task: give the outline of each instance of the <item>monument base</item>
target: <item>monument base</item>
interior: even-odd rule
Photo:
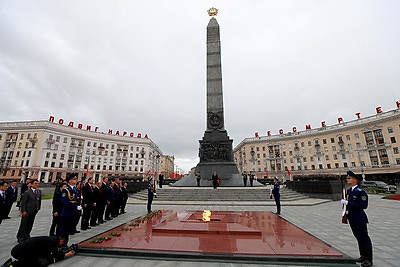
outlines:
[[[211,178],[214,171],[217,173],[220,179],[220,187],[236,187],[238,186],[243,187],[243,181],[242,176],[238,173],[237,168],[235,164],[231,162],[212,162],[208,163],[199,163],[196,168],[196,173],[199,172],[201,176],[200,186],[205,187],[212,187],[212,182]],[[191,174],[184,177],[170,186],[176,187],[186,187],[197,186],[197,180],[195,174]],[[255,180],[254,180],[253,186],[264,186]]]
[[[78,246],[77,255],[84,255],[110,257],[147,258],[152,260],[159,259],[185,260],[269,264],[288,264],[295,265],[299,263],[316,266],[357,266],[353,259],[273,213],[264,211],[211,211],[211,215],[201,211],[182,211],[162,210],[133,220],[99,235],[82,242]],[[207,218],[211,220],[207,222],[202,220]]]

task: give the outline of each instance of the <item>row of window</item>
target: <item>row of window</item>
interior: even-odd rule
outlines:
[[[312,164],[309,169],[309,165],[301,165],[297,166],[297,170],[301,171],[302,170],[313,170],[320,169],[320,170],[324,169],[324,165],[320,164],[316,165]],[[335,169],[342,168],[348,168],[349,166],[347,162],[342,162],[344,163],[334,163],[334,165],[328,164],[326,165],[326,169],[330,169],[334,166]],[[279,164],[275,165],[271,165],[269,170],[267,171],[283,171],[282,166]],[[372,163],[372,167],[377,167],[379,166],[379,162],[377,161],[373,161]],[[396,165],[400,165],[400,158],[395,158],[395,163]],[[258,167],[258,172],[264,171],[265,173],[267,170],[266,166],[262,171],[262,168]],[[356,162],[351,162],[351,167],[357,167]],[[365,167],[366,166],[364,161],[361,161],[361,166]],[[295,171],[295,166],[290,166],[290,170]],[[385,163],[387,164],[383,164],[383,165],[387,165],[390,163]]]

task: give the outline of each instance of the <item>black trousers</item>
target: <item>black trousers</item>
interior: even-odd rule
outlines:
[[[275,201],[277,209],[277,213],[280,214],[281,212],[280,196],[280,195],[277,196],[274,196]]]
[[[104,216],[106,204],[102,203],[97,203],[98,207],[97,205],[98,209],[97,210],[98,221],[100,222],[104,221]]]
[[[127,204],[127,199],[123,199],[121,202],[120,212],[122,213],[125,212],[126,202]]]
[[[52,223],[50,229],[49,236],[55,236],[58,231],[60,220],[60,216],[55,216],[53,215],[52,219]]]
[[[349,219],[349,223],[352,230],[353,234],[357,240],[360,254],[360,256],[363,256],[368,260],[372,262],[373,255],[372,244],[371,240],[368,234],[367,225],[366,223],[352,223]]]
[[[66,242],[68,243],[69,237],[70,234],[73,229],[74,226],[73,226],[75,218],[75,216],[61,216],[60,219],[60,224],[57,230],[57,236],[64,237],[66,238]]]
[[[154,196],[152,192],[151,194],[148,194],[148,197],[147,210],[149,214],[152,210],[151,207]]]
[[[35,218],[37,213],[32,213],[34,214],[28,214],[27,216],[23,217],[21,217],[21,221],[17,235],[17,239],[20,243],[22,241],[30,238],[30,234],[32,230]]]
[[[83,208],[83,212],[81,222],[81,229],[87,229],[89,227],[90,219],[93,209],[93,207],[88,205],[87,207]]]

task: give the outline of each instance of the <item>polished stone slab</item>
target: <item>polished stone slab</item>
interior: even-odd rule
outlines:
[[[79,253],[94,255],[115,255],[129,257],[144,257],[201,259],[248,262],[304,262],[325,264],[329,263],[346,264],[355,263],[348,256],[292,224],[274,213],[267,211],[211,211],[211,221],[203,222],[203,211],[181,211],[163,210],[151,216],[136,218],[108,231],[87,240],[79,244]],[[94,243],[102,238],[107,241]]]

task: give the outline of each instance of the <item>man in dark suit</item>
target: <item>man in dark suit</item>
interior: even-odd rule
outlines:
[[[118,216],[121,205],[122,199],[121,181],[119,178],[115,178],[114,183],[114,188],[113,186],[114,192],[114,204],[112,212],[112,217],[114,218]]]
[[[6,192],[6,200],[7,208],[4,215],[3,219],[10,219],[9,214],[11,210],[13,204],[17,199],[18,193],[17,182],[12,180],[10,181],[10,185],[8,188]]]
[[[104,205],[102,201],[102,194],[101,187],[102,183],[100,182],[99,182],[93,186],[93,195],[94,203],[97,203],[93,207],[90,220],[90,226],[96,226],[105,221],[102,221],[102,215],[100,219],[99,217],[100,211],[104,209],[103,208]]]
[[[215,170],[212,175],[212,181],[214,189],[217,189],[219,176],[218,175]]]
[[[98,204],[100,205],[98,208],[98,219],[99,223],[104,223],[105,221],[105,211],[107,204],[107,194],[106,194],[108,186],[108,177],[103,177],[102,182],[97,184],[99,188],[100,194]]]
[[[90,218],[94,208],[96,207],[95,197],[94,193],[93,182],[94,182],[93,177],[91,177],[87,179],[87,183],[83,186],[82,191],[82,205],[83,211],[81,223],[81,230],[82,230],[92,229],[89,225]]]
[[[122,195],[121,210],[120,214],[124,214],[126,213],[125,210],[126,205],[128,198],[127,188],[127,184],[128,183],[124,182],[122,188],[121,186]]]
[[[8,187],[8,182],[4,181],[0,181],[0,225],[2,221],[4,216],[5,216],[6,206],[7,208],[6,197],[6,191]]]
[[[112,220],[111,216],[115,203],[115,198],[114,187],[115,183],[114,180],[111,180],[107,186],[105,188],[106,196],[107,200],[106,202],[105,219],[108,220]],[[104,185],[103,186],[104,188]]]
[[[161,189],[164,181],[164,175],[160,173],[159,176],[159,186]]]
[[[39,180],[31,180],[32,187],[23,194],[20,205],[21,205],[21,221],[19,229],[17,235],[17,239],[19,243],[25,240],[30,238],[30,234],[33,227],[34,222],[36,215],[41,208],[42,192],[38,188],[39,184]]]

